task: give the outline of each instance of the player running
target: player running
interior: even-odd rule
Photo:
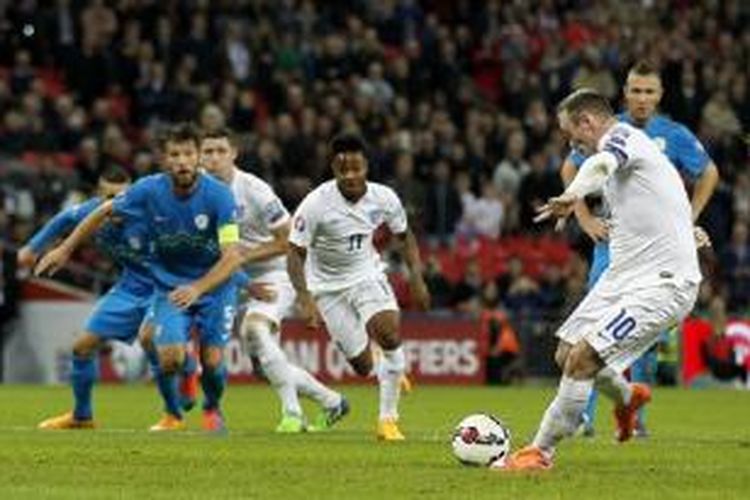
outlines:
[[[558,107],[559,126],[573,147],[589,155],[563,194],[550,200],[540,210],[539,221],[551,217],[565,218],[573,212],[576,202],[591,193],[601,190],[611,211],[609,237],[611,253],[611,263],[598,282],[560,328],[557,334],[562,340],[555,357],[564,370],[556,397],[548,407],[532,444],[513,454],[503,468],[512,470],[545,469],[552,467],[555,448],[561,439],[574,433],[579,424],[593,386],[614,400],[619,440],[626,441],[632,436],[638,409],[649,401],[651,396],[647,385],[625,382],[622,372],[655,343],[661,331],[682,320],[692,309],[701,279],[697,255],[690,204],[678,173],[653,140],[642,131],[626,123],[618,123],[605,97],[586,88],[572,93]]]
[[[290,215],[270,186],[258,177],[238,169],[235,164],[238,151],[233,131],[225,128],[204,133],[201,143],[201,163],[206,170],[230,186],[237,204],[240,239],[245,248],[244,269],[252,277],[255,294],[242,306],[243,314],[241,333],[248,353],[270,383],[281,400],[282,417],[275,430],[280,433],[296,433],[304,431],[307,427],[297,393],[312,397],[323,409],[309,430],[320,430],[330,427],[349,412],[348,401],[340,394],[323,385],[305,370],[291,363],[280,346],[280,327],[283,319],[293,317],[296,295],[287,273],[286,255],[290,225]]]
[[[303,316],[310,327],[317,327],[319,311],[333,340],[359,376],[369,376],[373,371],[373,358],[368,338],[372,338],[383,351],[376,373],[380,388],[380,405],[377,438],[389,441],[404,440],[398,425],[399,381],[405,370],[405,358],[399,333],[399,311],[397,303],[372,240],[374,231],[384,222],[391,230],[411,274],[411,290],[416,304],[425,309],[429,307],[430,296],[422,277],[422,266],[416,241],[408,227],[404,209],[396,194],[388,187],[366,180],[368,165],[364,141],[356,135],[345,134],[335,137],[331,144],[331,164],[335,179],[322,184],[306,196],[294,215],[289,241],[288,264],[289,275],[297,293]]]
[[[697,138],[684,126],[656,113],[663,94],[661,79],[655,68],[645,62],[639,62],[629,71],[624,89],[626,111],[617,115],[618,120],[639,128],[654,141],[679,172],[695,183],[691,201],[693,221],[697,221],[716,188],[719,178],[718,170]],[[595,243],[588,283],[589,290],[594,285],[609,264],[609,249],[605,206],[596,217],[583,200],[576,203],[575,214],[581,228]],[[633,381],[654,384],[656,367],[656,349],[651,349],[631,367],[631,377]],[[566,185],[571,182],[586,157],[574,151],[561,166],[561,177]],[[584,435],[593,436],[597,396],[597,391],[593,390],[584,417]],[[642,437],[647,435],[644,409],[639,412],[636,435]]]
[[[201,382],[205,398],[203,408],[203,429],[216,431],[224,429],[224,419],[220,409],[220,402],[226,382],[226,371],[223,359],[223,348],[228,338],[234,315],[235,285],[229,278],[240,265],[239,232],[235,218],[235,204],[232,194],[224,184],[199,171],[199,136],[193,126],[182,124],[170,129],[162,139],[161,145],[167,173],[148,176],[141,179],[115,200],[104,203],[85,219],[60,247],[43,258],[38,267],[39,272],[60,268],[78,245],[110,217],[140,219],[147,228],[145,240],[154,246],[152,268],[155,285],[153,301],[154,342],[158,350],[161,369],[166,380],[167,413],[151,430],[177,430],[185,428],[177,393],[177,375],[185,361],[185,349],[191,326],[195,325],[199,333],[202,369]]]

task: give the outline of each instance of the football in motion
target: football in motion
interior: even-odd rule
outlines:
[[[488,414],[473,414],[465,418],[458,424],[453,433],[451,442],[454,455],[464,465],[478,466],[503,465],[509,453],[511,444],[510,432],[500,419]]]

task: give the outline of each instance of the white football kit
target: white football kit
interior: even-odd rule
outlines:
[[[295,213],[289,242],[308,250],[305,271],[308,288],[313,296],[333,340],[349,359],[359,355],[369,345],[365,325],[376,312],[399,309],[396,300],[384,272],[384,266],[373,244],[373,233],[384,222],[395,235],[407,231],[406,213],[398,197],[391,188],[369,181],[365,195],[353,204],[346,200],[333,180],[324,183],[307,195]]]
[[[272,241],[273,237],[272,231],[287,223],[291,217],[279,198],[267,183],[254,175],[240,170],[236,170],[231,186],[237,206],[237,217],[242,244],[251,247]],[[244,268],[253,283],[263,284],[273,289],[276,296],[272,301],[264,301],[251,298],[241,307],[245,315],[253,313],[261,314],[279,327],[282,320],[294,315],[296,294],[287,274],[285,254],[273,258],[248,264]]]
[[[606,364],[619,372],[623,371],[652,346],[661,332],[684,319],[693,307],[701,279],[694,236],[691,209],[683,183],[677,171],[653,141],[641,131],[625,123],[618,123],[610,128],[599,142],[597,150],[611,153],[618,163],[604,185],[603,193],[611,212],[609,232],[610,264],[600,279],[556,333],[562,340],[572,344],[584,339],[595,349]]]

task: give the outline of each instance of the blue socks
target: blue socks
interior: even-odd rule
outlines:
[[[215,410],[219,409],[219,404],[225,388],[227,376],[227,371],[223,362],[213,369],[207,366],[203,366],[203,371],[201,375],[201,384],[204,394],[204,398],[203,410]]]
[[[97,371],[95,357],[89,357],[83,358],[73,354],[71,379],[75,401],[74,412],[74,418],[77,420],[91,420],[93,416],[91,400],[92,389],[96,379]]]
[[[164,408],[166,412],[179,418],[182,418],[178,392],[178,383],[177,376],[164,374],[161,369],[157,351],[146,351],[147,357],[152,373],[155,382],[159,392],[164,402]]]

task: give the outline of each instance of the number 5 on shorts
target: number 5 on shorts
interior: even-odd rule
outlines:
[[[619,341],[625,338],[636,326],[636,322],[634,318],[628,315],[626,309],[623,308],[614,319],[609,322],[605,327],[605,331],[611,335],[614,339]]]

